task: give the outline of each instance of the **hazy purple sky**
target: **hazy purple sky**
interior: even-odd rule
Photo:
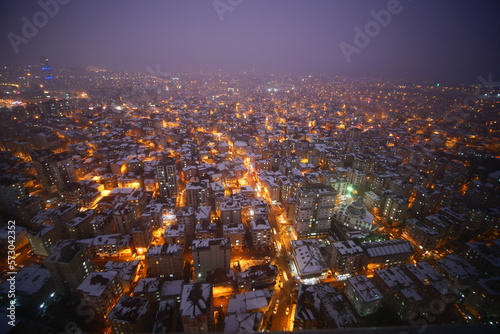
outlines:
[[[213,71],[242,71],[254,69],[259,73],[315,74],[319,73],[420,80],[477,82],[476,76],[492,74],[495,81],[500,81],[500,19],[500,1],[496,0],[400,0],[401,13],[392,15],[390,23],[371,39],[369,45],[359,49],[359,54],[353,54],[348,64],[339,46],[342,41],[354,46],[355,26],[364,30],[367,23],[374,20],[369,11],[386,9],[390,0],[219,0],[223,3],[241,3],[224,13],[222,22],[213,5],[213,0],[165,0],[159,1],[115,0],[72,0],[60,6],[59,10],[27,43],[19,45],[19,53],[15,53],[7,36],[10,31],[22,37],[22,16],[33,22],[33,16],[42,9],[36,0],[4,1],[0,5],[0,64],[34,64],[39,62],[40,55],[47,55],[53,67],[97,65],[116,70],[145,71],[147,66],[154,68],[158,63],[163,71],[178,72]]]

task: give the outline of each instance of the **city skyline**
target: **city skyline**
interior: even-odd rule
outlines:
[[[201,2],[179,1],[138,3],[109,1],[105,2],[47,1],[33,2],[2,3],[4,18],[0,24],[0,47],[4,50],[0,58],[0,64],[34,64],[40,55],[46,56],[59,66],[80,67],[95,66],[117,71],[147,72],[149,68],[159,68],[166,73],[218,72],[255,72],[260,74],[327,75],[349,76],[357,79],[382,77],[386,79],[473,84],[479,75],[500,77],[499,47],[493,42],[500,31],[500,26],[495,18],[500,9],[499,2],[484,0],[473,4],[468,1],[442,1],[435,3],[412,1],[360,1],[353,3],[322,1],[271,1],[218,0]]]

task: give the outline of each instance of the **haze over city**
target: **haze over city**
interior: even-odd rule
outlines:
[[[0,3],[0,326],[0,333],[235,333],[348,330],[352,333],[496,333],[500,319],[500,84],[499,1],[361,0],[357,1],[295,0],[195,0],[146,1],[20,0]]]
[[[210,72],[221,70],[228,72],[256,71],[261,74],[321,74],[346,75],[358,78],[378,78],[463,83],[475,83],[478,75],[499,74],[498,54],[499,48],[495,38],[500,32],[497,16],[500,11],[500,2],[490,0],[472,1],[398,1],[398,14],[392,14],[390,20],[360,53],[352,55],[352,62],[348,64],[339,45],[343,42],[354,45],[355,26],[364,31],[367,23],[374,20],[371,12],[386,10],[390,1],[299,1],[295,0],[255,1],[218,1],[149,1],[144,3],[111,0],[107,1],[63,1],[58,10],[28,43],[19,45],[19,52],[15,54],[8,38],[1,38],[0,45],[2,52],[0,59],[5,64],[28,64],[37,59],[39,54],[49,57],[54,65],[76,67],[94,66],[115,70],[144,72],[146,67],[159,65],[166,72],[179,73],[203,71]],[[11,32],[22,36],[22,16],[32,21],[33,15],[42,9],[35,1],[2,2],[0,29],[2,37]]]

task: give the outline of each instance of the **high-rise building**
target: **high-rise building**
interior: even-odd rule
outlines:
[[[166,157],[159,162],[156,168],[158,182],[158,186],[161,198],[173,198],[177,196],[177,178],[176,163],[174,158],[170,157]]]
[[[297,193],[297,199],[295,216],[293,224],[296,232],[299,237],[305,237],[326,234],[330,228],[334,211],[335,203],[338,193],[333,187],[316,184],[298,188]]]
[[[195,223],[195,211],[193,207],[182,207],[176,212],[176,216],[178,224],[178,225],[182,225],[185,226],[185,231],[186,235],[190,237],[194,235]]]
[[[191,182],[186,185],[186,202],[187,206],[191,206],[196,209],[200,206],[206,206],[210,205],[209,200],[208,187],[207,183],[203,182]]]
[[[197,281],[204,281],[208,272],[212,270],[222,268],[229,269],[230,267],[231,243],[229,238],[216,238],[212,239],[200,239],[192,241],[193,264],[195,276]]]
[[[123,290],[117,271],[104,271],[102,272],[94,272],[89,274],[78,287],[77,290],[81,300],[87,302],[102,320],[104,317],[111,309],[120,296]]]
[[[22,181],[13,178],[3,177],[0,180],[0,205],[3,210],[8,214],[14,216],[18,216],[17,206],[16,208],[15,202],[28,195]]]
[[[107,317],[113,334],[149,332],[152,328],[153,321],[152,320],[150,308],[150,303],[147,299],[135,297],[131,297],[127,295],[122,295],[112,310],[108,313]]]
[[[360,246],[356,245],[351,239],[346,241],[340,241],[332,243],[332,252],[329,261],[330,268],[336,273],[338,279],[341,279],[343,277],[348,277],[351,275],[355,275],[357,271],[362,266],[363,250]]]
[[[183,269],[183,246],[178,244],[170,244],[166,243],[162,245],[151,246],[146,253],[146,258],[152,277],[156,277],[170,279],[178,279],[182,277]]]
[[[55,242],[59,240],[56,229],[53,225],[42,224],[28,231],[28,239],[30,243],[33,250],[34,254],[42,256],[48,256],[50,253],[49,249]]]
[[[254,247],[258,249],[265,249],[271,247],[271,226],[269,220],[260,218],[261,219],[253,220],[251,221],[251,225],[252,239]]]
[[[32,218],[40,211],[44,209],[44,204],[41,198],[37,196],[28,196],[30,197],[25,197],[15,201],[15,205],[21,222],[26,226],[30,225]]]
[[[213,287],[212,284],[207,284],[195,283],[193,284],[187,284],[183,286],[182,291],[180,308],[180,312],[185,333],[207,333],[213,331],[214,315]]]
[[[65,185],[78,181],[75,168],[71,158],[67,153],[54,154],[51,150],[32,150],[30,153],[34,166],[43,188],[48,192],[62,191]]]
[[[241,205],[239,201],[228,200],[220,203],[220,209],[221,221],[223,225],[236,224],[241,224],[241,217],[242,209]]]
[[[324,328],[328,328],[332,329],[337,328],[359,327],[360,325],[355,315],[348,302],[340,291],[328,283],[319,283],[321,284],[310,285],[300,284],[298,293],[297,302],[294,319],[294,330],[307,330]]]
[[[55,283],[58,291],[69,293],[76,293],[76,289],[91,272],[94,272],[94,265],[92,258],[91,249],[85,245],[72,240],[60,241],[60,249],[48,256],[45,260],[46,265],[50,272],[51,276]]]
[[[48,58],[44,56],[41,56],[40,59],[41,67],[45,84],[49,83],[53,80],[53,76],[51,67]]]
[[[368,278],[364,275],[359,275],[347,279],[345,287],[345,294],[359,315],[362,317],[375,313],[381,306],[384,298],[382,294]]]

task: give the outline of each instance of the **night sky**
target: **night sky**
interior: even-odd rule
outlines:
[[[398,14],[391,14],[391,22],[370,37],[370,43],[351,55],[351,62],[347,62],[339,45],[343,42],[354,46],[355,26],[365,31],[365,25],[374,19],[369,11],[385,10],[392,1],[384,0],[337,1],[329,0],[221,0],[217,2],[231,9],[221,13],[216,12],[213,0],[132,1],[128,0],[64,0],[68,4],[60,5],[57,13],[39,28],[35,36],[26,39],[27,43],[18,45],[19,53],[15,53],[7,34],[12,33],[22,37],[23,16],[33,23],[33,15],[42,10],[37,1],[20,0],[4,1],[0,5],[0,64],[38,64],[40,55],[48,56],[53,67],[94,65],[109,69],[146,72],[147,65],[154,69],[158,63],[161,70],[170,73],[208,71],[242,72],[254,70],[259,73],[317,74],[321,73],[345,75],[355,78],[365,77],[424,81],[476,83],[479,75],[486,77],[492,73],[494,81],[500,82],[500,1],[496,0],[412,0],[401,0]],[[40,0],[47,3],[56,0]]]

